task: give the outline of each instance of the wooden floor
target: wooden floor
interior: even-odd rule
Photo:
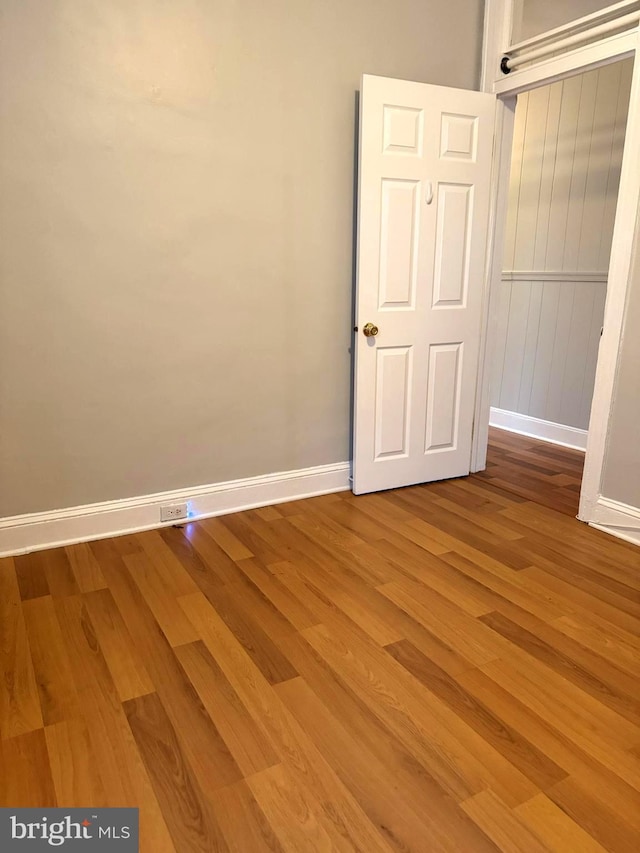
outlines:
[[[494,431],[487,471],[464,479],[360,497],[342,493],[146,533],[0,560],[0,805],[22,806],[140,806],[141,851],[319,851],[492,851],[582,853],[590,851],[638,851],[640,839],[639,550],[575,521],[581,454]]]
[[[490,442],[488,451],[486,471],[474,477],[481,477],[499,487],[519,497],[572,516],[577,516],[584,458],[584,453],[533,440],[498,429],[490,429]]]

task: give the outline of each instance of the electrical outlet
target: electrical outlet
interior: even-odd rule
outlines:
[[[160,506],[160,519],[162,522],[186,519],[188,512],[187,503],[183,503],[179,504]]]

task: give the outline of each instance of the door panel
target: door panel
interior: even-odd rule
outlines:
[[[477,150],[478,117],[458,114],[442,113],[441,122],[441,139],[440,158],[445,159],[451,159],[464,160],[468,162],[476,162]]]
[[[422,149],[422,139],[424,119],[423,110],[406,107],[384,105],[383,110],[384,131],[383,148],[384,153],[395,153],[405,155],[420,156]]]
[[[377,347],[376,352],[377,361],[376,398],[378,405],[376,412],[375,437],[376,460],[406,457],[408,450],[408,432],[410,421],[410,403],[411,369],[412,347]]]
[[[473,208],[473,186],[461,184],[439,183],[438,188],[438,208],[436,230],[436,250],[433,295],[433,307],[442,307],[465,306],[469,272],[469,255]]]
[[[462,342],[446,344],[435,344],[429,347],[429,361],[426,430],[425,453],[456,448],[459,400],[460,378],[462,366],[462,356],[463,346]]]
[[[380,309],[412,308],[415,304],[415,295],[417,272],[417,252],[418,244],[417,235],[420,211],[419,204],[419,183],[415,181],[402,181],[383,179],[381,187],[382,199],[381,231],[380,238]]]
[[[357,332],[355,344],[354,492],[358,493],[463,475],[469,473],[473,408],[476,377],[494,122],[495,96],[365,75],[362,82],[358,216]],[[377,337],[365,337],[361,331],[367,322],[380,327]]]

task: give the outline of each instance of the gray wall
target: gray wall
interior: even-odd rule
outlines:
[[[636,242],[635,255],[626,306],[622,341],[618,358],[618,369],[611,410],[601,493],[605,497],[640,509],[640,245]],[[636,232],[640,227],[640,210]]]
[[[0,90],[0,517],[347,460],[349,454],[354,95],[363,72],[475,89],[479,75],[483,2],[477,0],[96,0],[3,0],[1,5]]]
[[[627,60],[521,95],[517,102],[504,263],[492,381],[492,405],[500,409],[580,429],[588,428],[606,291],[607,277],[631,83],[632,60]]]

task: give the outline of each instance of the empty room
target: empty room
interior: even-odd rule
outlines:
[[[285,853],[328,851],[447,853],[633,853],[640,845],[640,67],[640,0],[325,0],[0,0],[0,850]]]

